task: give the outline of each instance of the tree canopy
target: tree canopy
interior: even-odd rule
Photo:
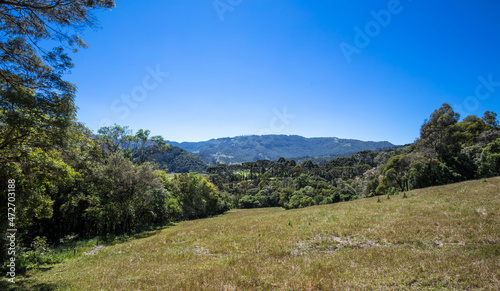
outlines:
[[[84,0],[73,1],[53,0],[35,0],[31,1],[17,0],[0,0],[0,123],[2,134],[0,138],[0,150],[7,145],[21,144],[29,140],[30,132],[34,131],[38,134],[55,136],[60,137],[61,132],[55,134],[56,130],[62,131],[69,126],[75,115],[76,109],[74,104],[75,86],[69,82],[63,80],[63,76],[74,66],[66,51],[71,50],[75,52],[87,46],[77,34],[87,28],[97,28],[97,21],[92,11],[101,8],[111,9],[115,5],[113,0],[90,1]],[[56,140],[60,143],[63,139]]]

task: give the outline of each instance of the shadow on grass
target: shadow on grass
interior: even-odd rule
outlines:
[[[111,246],[132,240],[143,239],[159,234],[163,230],[176,225],[173,223],[145,227],[133,230],[131,233],[119,235],[110,234],[100,237],[96,242],[96,238],[85,238],[64,243],[54,248],[52,253],[53,259],[51,262],[44,262],[43,264],[28,268],[42,272],[46,272],[51,270],[55,264],[82,256],[82,249],[90,249],[95,244]],[[29,276],[25,276],[28,269],[24,264],[16,269],[16,283],[11,283],[5,278],[0,278],[0,291],[7,290],[55,290],[58,285],[43,283],[38,283]],[[0,265],[0,271],[5,274],[7,270],[2,262]]]
[[[43,272],[45,272],[50,270],[54,267],[50,266],[51,267],[47,266],[43,266],[38,268],[37,269]]]
[[[27,268],[17,270],[16,275],[20,275],[16,278],[15,283],[11,283],[5,278],[0,278],[0,291],[17,291],[40,290],[44,291],[53,290],[63,287],[52,283],[37,283],[35,276],[26,276]],[[108,235],[101,237],[99,243],[109,246],[125,242],[131,240],[147,238],[159,234],[162,230],[175,225],[172,223],[159,226],[153,226],[136,231],[136,233],[121,235]],[[82,240],[69,242],[56,249],[57,252],[67,252],[72,254],[74,249],[78,247],[82,243],[93,239],[84,239]],[[49,265],[37,266],[32,269],[42,272],[50,271],[53,267],[52,265],[60,263],[67,259],[62,259]]]
[[[131,233],[119,235],[113,234],[108,234],[99,238],[102,240],[102,244],[109,246],[115,245],[121,243],[123,243],[130,240],[147,238],[159,234],[163,230],[175,225],[175,223],[167,223],[169,224],[164,224],[157,226],[153,226],[136,230]]]
[[[13,283],[4,280],[0,280],[0,290],[11,291],[26,291],[39,290],[43,291],[56,290],[59,286],[54,284],[46,283],[33,284],[34,282],[33,283],[27,279],[24,280],[19,282]]]

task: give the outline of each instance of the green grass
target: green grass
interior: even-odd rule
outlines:
[[[376,197],[347,202],[285,211],[279,208],[235,210],[218,217],[178,223],[143,238],[137,238],[105,248],[94,256],[81,256],[43,270],[32,270],[16,284],[16,288],[24,290],[210,290],[412,290],[499,290],[500,284],[500,177],[406,192],[407,199],[381,199],[379,204]],[[1,281],[0,289],[13,288],[11,284]]]

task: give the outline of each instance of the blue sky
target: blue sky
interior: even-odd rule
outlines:
[[[412,143],[419,135],[420,126],[432,112],[446,102],[464,117],[471,114],[481,116],[487,110],[500,113],[500,21],[498,17],[500,2],[492,0],[470,1],[432,1],[414,0],[366,1],[216,0],[190,1],[166,0],[118,1],[115,10],[97,12],[101,28],[97,31],[87,30],[81,35],[90,47],[71,55],[76,66],[66,78],[77,85],[78,118],[95,132],[101,125],[113,124],[128,125],[132,130],[150,129],[152,133],[174,141],[199,141],[214,138],[253,134],[296,134],[308,137],[335,137],[379,141],[386,140],[396,144]]]

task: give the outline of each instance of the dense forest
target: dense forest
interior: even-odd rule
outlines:
[[[208,166],[206,162],[201,158],[187,151],[175,146],[170,145],[170,146],[167,150],[157,151],[150,149],[152,153],[146,160],[150,162],[156,163],[159,169],[167,171],[173,173],[186,173],[193,172],[200,173],[205,171]]]
[[[246,208],[280,206],[288,209],[350,200],[378,195],[386,195],[434,185],[440,185],[472,179],[500,175],[500,128],[496,118],[498,114],[487,111],[482,118],[471,115],[460,121],[459,116],[447,103],[437,109],[422,126],[420,137],[414,143],[403,147],[376,152],[370,151],[361,151],[349,157],[340,157],[325,163],[320,166],[312,161],[305,161],[300,164],[293,160],[281,158],[276,161],[265,160],[229,165],[222,164],[207,169],[211,181],[220,189],[228,194],[234,207]]]
[[[40,136],[40,131],[33,132],[31,138],[22,144],[9,143],[9,148],[1,152],[3,158],[8,161],[0,165],[0,176],[3,181],[15,181],[16,197],[16,210],[15,223],[18,230],[17,239],[21,245],[28,247],[41,238],[51,243],[58,243],[60,239],[67,236],[90,237],[98,235],[131,233],[148,226],[158,225],[180,220],[206,217],[222,213],[230,209],[230,205],[224,195],[203,177],[193,174],[180,174],[171,179],[166,176],[166,172],[145,161],[149,158],[150,149],[154,147],[155,151],[168,150],[169,146],[159,137],[149,137],[149,131],[140,130],[134,134],[126,128],[118,126],[101,128],[96,135],[75,121],[68,126],[60,143],[53,141],[50,136]],[[8,213],[4,202],[1,206],[3,213]],[[4,187],[2,196],[8,198]]]

